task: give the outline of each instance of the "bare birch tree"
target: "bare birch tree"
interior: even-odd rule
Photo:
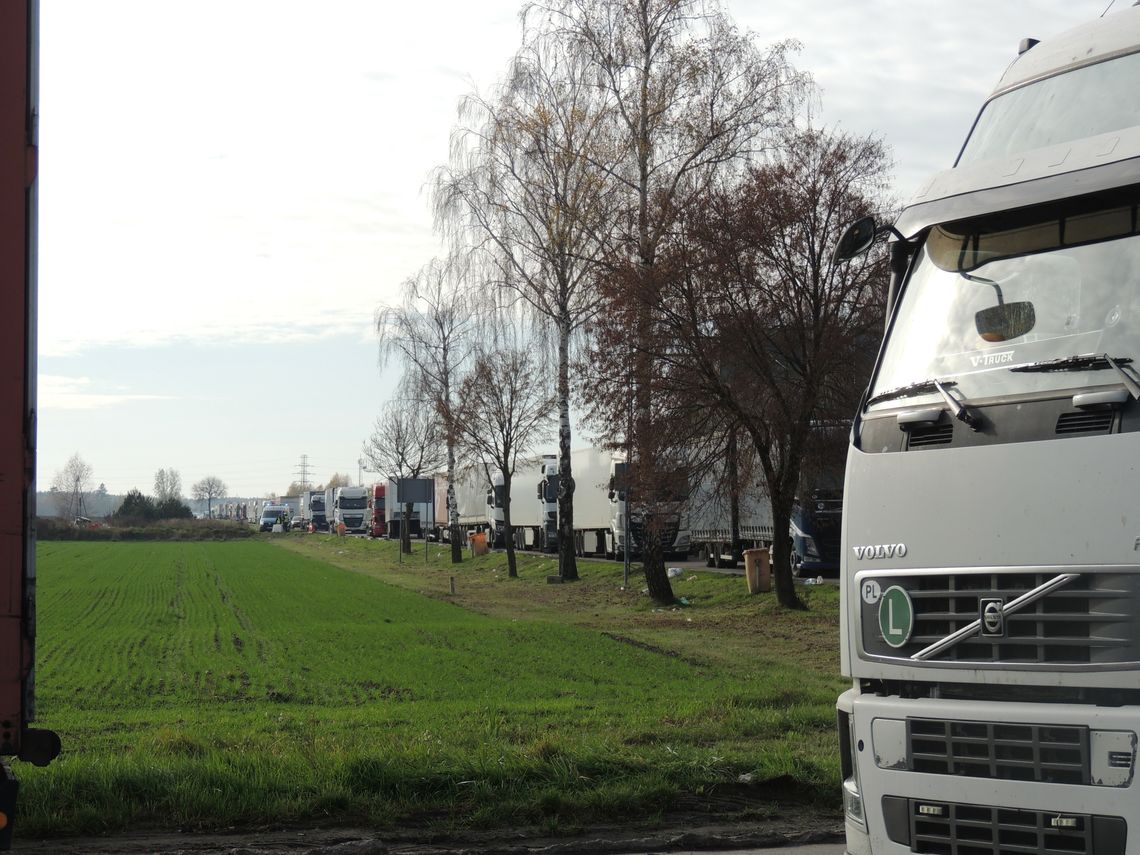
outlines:
[[[382,362],[396,354],[402,356],[408,371],[413,373],[421,395],[432,402],[441,419],[447,458],[447,501],[452,563],[461,563],[463,550],[455,492],[456,456],[455,394],[458,390],[457,377],[469,360],[473,345],[473,323],[471,310],[459,287],[459,275],[454,264],[435,258],[404,283],[405,300],[399,307],[382,307],[375,313]]]
[[[795,108],[807,90],[809,79],[793,70],[788,59],[797,46],[785,41],[760,51],[749,34],[740,32],[715,0],[537,0],[523,9],[536,41],[555,41],[590,65],[597,84],[615,108],[608,112],[621,157],[594,165],[614,189],[624,195],[624,255],[633,259],[645,287],[653,288],[658,251],[682,211],[762,147],[771,133],[791,124]],[[651,385],[634,386],[635,412],[629,452],[632,469],[649,472],[660,453],[661,432],[652,422]],[[674,598],[664,566],[663,549],[649,517],[643,555],[647,586],[653,599],[668,603]],[[634,335],[643,342],[652,335],[653,319],[646,316]],[[634,379],[652,376],[651,366],[639,365],[633,370]],[[644,355],[649,348],[638,346],[637,353]]]
[[[415,384],[404,384],[400,396],[385,404],[375,423],[374,430],[363,446],[362,452],[371,469],[391,479],[424,477],[433,473],[445,464],[447,455],[442,426],[432,401],[415,397]],[[404,503],[401,530],[401,549],[406,553],[411,553],[410,524],[413,508],[412,504]]]
[[[510,303],[521,303],[554,329],[557,353],[556,387],[559,417],[559,573],[566,580],[578,579],[573,536],[573,481],[571,468],[570,371],[572,338],[598,311],[599,300],[592,276],[611,250],[615,196],[603,176],[613,165],[613,145],[608,133],[607,102],[600,97],[589,66],[556,43],[527,46],[513,60],[507,78],[496,98],[489,100],[472,95],[460,107],[465,122],[453,135],[452,162],[436,174],[433,200],[438,224],[458,242],[469,244],[486,267],[489,278]]]

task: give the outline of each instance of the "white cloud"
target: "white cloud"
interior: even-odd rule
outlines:
[[[297,335],[324,335],[367,324],[378,303],[397,301],[401,282],[440,251],[423,189],[431,169],[445,160],[457,102],[476,79],[486,86],[496,77],[519,40],[514,0],[493,11],[457,3],[412,4],[406,8],[360,0],[334,0],[315,10],[308,2],[204,0],[194,4],[109,0],[97,11],[86,2],[56,0],[43,8],[41,146],[40,342],[44,353],[59,354],[102,344],[245,339],[278,341]],[[438,72],[440,60],[471,72],[463,81]]]
[[[175,396],[130,393],[122,391],[93,391],[91,378],[41,374],[38,379],[38,409],[43,410],[85,410],[109,407],[128,402],[141,401],[174,400]]]

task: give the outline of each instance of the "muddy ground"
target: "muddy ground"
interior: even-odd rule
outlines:
[[[577,855],[694,850],[713,851],[841,841],[843,824],[840,816],[806,807],[782,807],[767,819],[746,822],[713,822],[706,813],[670,815],[667,825],[646,828],[603,826],[550,838],[537,828],[489,832],[467,832],[451,835],[418,830],[377,832],[361,828],[262,829],[205,834],[176,832],[129,834],[83,839],[24,840],[17,835],[12,851],[26,855],[476,855]]]

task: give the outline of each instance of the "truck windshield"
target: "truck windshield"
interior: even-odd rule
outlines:
[[[362,509],[366,508],[367,501],[366,497],[341,497],[339,506],[342,510],[351,509]]]
[[[900,301],[869,397],[917,383],[913,394],[883,398],[869,409],[912,406],[917,399],[942,400],[928,380],[952,377],[959,396],[970,400],[1121,383],[1121,377],[1103,360],[1083,360],[1057,371],[1010,370],[1048,360],[1106,353],[1124,364],[1140,356],[1140,243],[1136,187],[1125,192],[1069,201],[1060,206],[1001,214],[934,227],[919,251]]]
[[[325,509],[324,497],[316,498],[315,497],[310,500],[310,509],[313,511],[324,511]]]
[[[1011,157],[1029,150],[1112,132],[1140,124],[1140,101],[1134,97],[1135,80],[1140,79],[1140,53],[1134,53],[1056,75],[1013,90],[994,99],[985,106],[959,157],[958,167],[994,158]]]

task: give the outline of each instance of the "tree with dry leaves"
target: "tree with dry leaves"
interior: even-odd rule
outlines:
[[[642,361],[657,367],[648,379],[657,393],[652,419],[692,423],[698,410],[719,414],[715,418],[738,427],[763,474],[772,507],[774,531],[773,570],[778,599],[784,606],[799,607],[791,576],[790,545],[785,536],[805,463],[821,444],[822,427],[849,420],[868,376],[881,333],[886,280],[883,253],[867,256],[854,265],[832,266],[830,253],[846,223],[883,206],[888,160],[882,144],[874,139],[809,129],[789,133],[767,164],[752,168],[740,183],[709,194],[688,211],[657,267],[659,275],[651,287],[630,287],[639,277],[611,287],[612,301],[628,314],[627,330],[651,317],[653,332]],[[618,326],[603,335],[624,335]]]

